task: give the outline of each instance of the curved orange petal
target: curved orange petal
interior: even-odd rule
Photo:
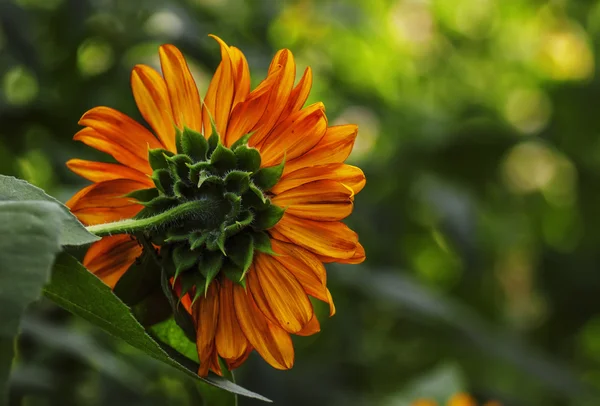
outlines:
[[[302,168],[332,163],[341,163],[345,161],[352,150],[357,134],[359,128],[355,125],[351,124],[349,125],[342,125],[329,127],[322,138],[312,149],[296,159],[291,159],[287,161],[284,169],[284,176],[287,174]]]
[[[269,68],[268,74],[279,71],[278,77],[274,85],[271,90],[269,100],[264,113],[261,118],[261,123],[254,134],[251,138],[252,142],[251,146],[260,145],[271,131],[279,120],[288,102],[295,80],[295,62],[292,54],[288,49],[284,49],[277,52],[273,59]]]
[[[279,124],[290,115],[300,110],[304,105],[309,95],[312,85],[312,71],[310,67],[307,67],[303,75],[298,84],[294,88],[291,93],[289,97],[288,102],[281,115],[278,121]]]
[[[324,266],[317,256],[309,251],[294,244],[289,244],[274,240],[272,240],[272,249],[279,255],[273,257],[295,276],[307,294],[317,299],[330,304],[330,316],[334,311],[333,303],[326,287],[326,271]]]
[[[159,54],[161,66],[169,97],[176,126],[181,129],[187,127],[198,132],[202,132],[202,120],[200,99],[197,87],[185,59],[179,50],[174,45],[166,44],[159,47]]]
[[[250,345],[248,345],[245,352],[239,357],[237,359],[231,360],[225,360],[226,363],[229,370],[232,370],[237,368],[243,364],[247,359],[254,348]]]
[[[229,47],[235,79],[235,93],[232,105],[233,107],[237,104],[245,100],[250,92],[251,83],[250,80],[250,73],[247,61],[243,53],[238,48],[231,46],[233,47]]]
[[[344,259],[334,258],[326,256],[318,255],[319,260],[325,263],[330,263],[335,262],[349,264],[359,264],[363,262],[366,258],[366,256],[364,248],[359,242],[356,247],[356,251],[352,257]]]
[[[257,148],[260,150],[262,161],[260,166],[265,167],[277,165],[282,161],[284,156],[290,160],[297,158],[309,151],[322,139],[326,132],[327,128],[327,120],[324,111],[324,107],[322,103],[316,103],[289,116],[276,127],[271,134],[268,135],[262,145]],[[257,146],[257,141],[253,134],[248,145],[253,146]]]
[[[197,327],[197,336],[196,340],[198,355],[200,362],[200,367],[198,373],[201,376],[206,376],[212,365],[212,359],[215,355],[215,336],[219,319],[219,291],[218,282],[216,280],[207,287],[206,296],[202,296],[192,307],[192,314]]]
[[[355,166],[339,163],[333,163],[302,168],[283,176],[275,186],[269,191],[276,194],[284,192],[288,190],[307,183],[319,180],[332,180],[340,182],[349,187],[353,190],[355,194],[359,193],[363,188],[366,182],[364,173],[361,169]]]
[[[114,235],[116,236],[105,237],[90,246],[83,260],[83,265],[98,277],[112,289],[120,278],[142,253],[142,248],[135,239],[128,235]]]
[[[101,136],[99,141],[112,144],[111,150],[121,150],[119,156],[128,160],[123,161],[114,155],[119,162],[136,169],[144,173],[151,173],[147,155],[148,148],[160,148],[161,144],[149,131],[140,124],[124,114],[116,110],[106,107],[96,107],[86,112],[79,121],[80,125],[92,128],[95,132],[85,132],[81,131],[75,135],[74,139],[78,139],[94,137],[97,134]],[[123,150],[127,152],[124,155]]]
[[[303,329],[313,316],[313,308],[302,286],[294,276],[285,267],[268,255],[260,253],[255,257],[255,273],[265,297],[271,313],[280,326],[289,333],[296,333]]]
[[[358,242],[358,238],[357,234],[341,222],[325,222],[302,219],[292,215],[285,213],[282,218],[273,228],[279,232],[285,237],[294,243],[303,247],[316,254],[328,256],[336,258],[351,258],[354,254]]]
[[[296,333],[299,336],[309,336],[317,333],[320,332],[320,324],[317,318],[316,313],[306,325],[303,330],[300,331]]]
[[[225,135],[233,103],[236,86],[236,73],[232,61],[232,53],[228,45],[217,36],[209,35],[219,43],[221,51],[222,60],[217,69],[210,84],[205,97],[202,111],[204,124],[204,136],[209,137],[212,133],[212,129],[210,123],[211,114],[215,123],[217,130],[223,139]]]
[[[147,159],[141,159],[137,153],[134,153],[128,150],[118,143],[104,136],[92,128],[86,127],[76,133],[73,139],[81,142],[99,151],[109,154],[122,164],[145,174],[151,174],[152,171],[148,163]]]
[[[234,302],[236,313],[241,328],[248,340],[261,356],[272,366],[277,369],[289,369],[293,366],[294,360],[294,351],[291,339],[288,333],[278,326],[268,321],[256,306],[251,294],[247,293],[242,286],[234,285]]]
[[[152,128],[162,143],[165,149],[176,153],[175,138],[175,123],[166,83],[161,75],[149,66],[141,65],[136,65],[132,71],[131,76],[131,84],[134,97],[139,110],[146,121]]]
[[[227,361],[234,361],[244,355],[249,344],[240,327],[235,312],[233,297],[233,283],[228,278],[224,278],[220,288],[219,299],[219,320],[215,338],[215,342],[218,353],[221,357]]]
[[[229,122],[227,127],[227,131],[224,143],[228,147],[244,135],[249,133],[260,126],[260,120],[263,115],[268,104],[270,95],[273,87],[279,78],[279,72],[278,70],[271,73],[247,96],[245,100],[239,103],[233,108]]]
[[[125,196],[126,194],[139,189],[146,188],[148,184],[126,179],[118,179],[93,184],[83,189],[74,195],[66,204],[71,210],[83,223],[88,225],[130,218],[142,209],[142,206],[138,204],[132,199]]]
[[[330,180],[318,180],[288,190],[273,197],[271,200],[276,205],[286,209],[286,213],[302,218],[323,221],[338,221],[352,214],[354,195],[353,191],[342,183]]]
[[[100,182],[119,179],[128,179],[143,183],[150,187],[154,185],[152,181],[147,175],[136,170],[123,165],[99,162],[90,161],[78,159],[70,159],[66,164],[69,169],[75,173],[85,178],[94,182]]]

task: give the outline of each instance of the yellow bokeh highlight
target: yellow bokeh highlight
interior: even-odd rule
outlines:
[[[77,63],[79,70],[83,76],[93,76],[101,74],[111,68],[114,63],[114,51],[108,42],[98,38],[90,38],[83,42],[79,47],[77,51]]]
[[[22,106],[30,103],[37,97],[39,90],[38,82],[33,73],[23,66],[19,65],[8,70],[4,76],[2,82],[2,86],[5,99],[10,104],[18,106]]]

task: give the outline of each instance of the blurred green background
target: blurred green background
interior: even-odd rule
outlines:
[[[600,207],[600,81],[596,73],[600,51],[600,1],[536,0],[145,0],[0,0],[0,173],[23,178],[64,201],[85,184],[63,165],[68,158],[104,159],[99,153],[71,140],[81,115],[96,104],[114,107],[140,120],[129,86],[129,72],[135,63],[158,66],[157,45],[173,42],[186,54],[203,93],[220,58],[217,44],[206,35],[213,32],[247,54],[254,84],[264,77],[274,51],[287,46],[295,53],[299,74],[308,64],[314,69],[314,85],[309,102],[323,100],[331,123],[359,123],[360,132],[350,163],[363,167],[368,181],[348,222],[358,232],[368,255],[364,265],[329,266],[329,284],[339,312],[330,320],[321,306],[322,332],[295,340],[296,364],[290,372],[275,371],[255,355],[237,373],[238,383],[283,405],[364,405],[403,406],[422,396],[442,401],[457,391],[469,391],[481,400],[498,399],[505,405],[600,405]],[[12,405],[233,405],[232,395],[198,384],[42,300],[29,311],[18,346],[20,357],[12,377]],[[240,398],[240,406],[261,403]]]

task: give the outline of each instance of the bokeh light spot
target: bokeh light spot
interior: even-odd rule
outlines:
[[[19,106],[25,105],[33,101],[38,94],[39,88],[37,79],[28,69],[23,66],[15,66],[5,74],[2,81],[3,85],[4,95],[8,103]]]
[[[98,38],[90,38],[83,42],[79,47],[77,51],[77,63],[79,70],[83,76],[94,76],[102,73],[108,70],[114,63],[114,53],[110,44],[103,40]]]

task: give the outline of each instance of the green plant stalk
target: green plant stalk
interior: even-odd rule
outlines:
[[[109,223],[95,225],[86,227],[89,232],[101,237],[118,234],[133,234],[163,227],[168,224],[181,218],[191,215],[205,212],[214,208],[215,201],[207,200],[196,200],[184,203],[154,216],[141,219],[130,219]]]

